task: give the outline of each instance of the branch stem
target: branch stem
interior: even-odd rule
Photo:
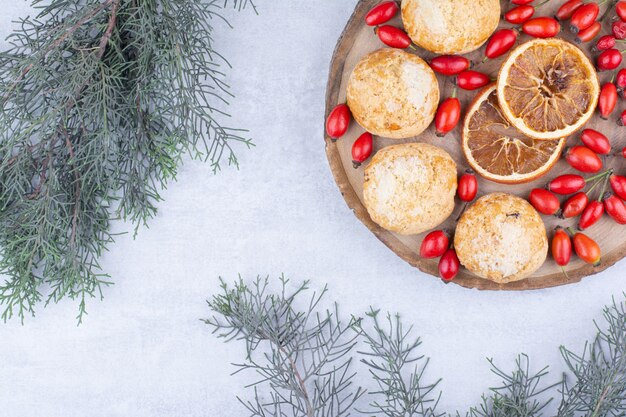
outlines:
[[[77,30],[105,9],[115,2],[115,8],[116,10],[120,0],[106,0],[106,1],[78,21],[58,38],[47,48],[46,48],[42,54],[42,60],[53,50],[57,48],[71,35]],[[2,103],[0,107],[4,107],[8,99],[15,88],[32,69],[34,67],[34,63],[29,63],[12,84],[2,100]]]

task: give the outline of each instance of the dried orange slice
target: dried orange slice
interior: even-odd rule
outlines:
[[[529,138],[512,126],[504,116],[499,106],[495,82],[483,89],[475,98],[467,112],[463,128],[462,147],[466,158],[471,167],[480,175],[489,180],[500,183],[515,184],[529,182],[547,173],[558,160],[565,144],[565,139],[549,141]]]
[[[498,77],[497,88],[498,99],[503,114],[510,123],[527,136],[537,139],[548,140],[556,140],[570,135],[582,127],[592,116],[597,104],[600,88],[597,74],[592,63],[578,47],[564,40],[552,38],[533,40],[523,44],[512,51],[502,66]]]

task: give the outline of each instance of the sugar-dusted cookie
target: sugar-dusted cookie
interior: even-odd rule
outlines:
[[[373,221],[388,230],[403,234],[417,234],[436,227],[448,218],[454,209],[455,203],[454,199],[457,187],[457,175],[456,164],[447,152],[435,146],[423,143],[410,143],[385,147],[376,154],[365,170],[364,203]]]
[[[402,17],[406,31],[416,44],[428,50],[438,54],[463,54],[476,50],[488,39],[498,26],[501,15],[500,0],[402,0]]]
[[[357,64],[349,79],[347,90],[347,101],[355,120],[366,130],[375,135],[391,138],[409,138],[421,133],[432,123],[439,101],[439,86],[434,73],[427,63],[416,55],[393,49],[381,49],[366,56]]]
[[[464,213],[457,225],[454,243],[460,262],[469,270],[481,277],[500,283],[506,283],[524,279],[541,267],[547,257],[548,245],[545,225],[536,210],[524,199],[506,193],[493,193],[480,198]]]

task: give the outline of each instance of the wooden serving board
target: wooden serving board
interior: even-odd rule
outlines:
[[[424,235],[403,236],[385,230],[372,221],[364,207],[362,189],[364,168],[354,169],[351,160],[351,147],[356,138],[365,131],[353,121],[347,134],[336,142],[332,142],[329,137],[325,138],[327,157],[337,184],[348,205],[359,219],[383,242],[400,257],[423,272],[437,276],[438,260],[420,259],[419,248]],[[454,282],[464,287],[486,290],[525,290],[551,287],[578,282],[584,277],[601,271],[611,266],[626,255],[626,226],[621,226],[605,215],[601,221],[585,232],[599,243],[603,252],[602,264],[596,267],[584,263],[575,257],[564,273],[549,256],[544,265],[532,276],[524,280],[508,284],[498,284],[478,277],[463,268]],[[347,81],[354,67],[363,56],[384,46],[375,35],[373,29],[364,23],[364,15],[381,0],[361,0],[357,6],[338,42],[332,59],[326,93],[326,118],[336,104],[345,102]],[[419,136],[408,140],[397,140],[375,137],[374,151],[393,144],[409,142],[427,142],[443,148],[449,152],[455,160],[460,174],[468,168],[460,146],[460,126],[443,138],[436,137],[433,125]],[[546,176],[530,183],[512,186],[498,184],[479,178],[479,196],[498,191],[510,193],[526,198],[532,188],[543,187],[551,179],[562,174],[576,172],[562,159]],[[626,107],[626,100],[621,99],[609,121],[604,121],[596,114],[586,126],[600,131],[610,138],[614,151],[620,151],[626,144],[626,127],[621,127],[616,124],[619,115]],[[495,76],[505,56],[483,64],[484,45],[480,49],[465,56],[472,60],[475,69]],[[620,156],[610,156],[605,158],[605,168],[612,167],[617,174],[626,175],[626,161]],[[558,225],[575,227],[577,220],[563,220],[548,216],[542,216],[551,240],[553,228]],[[538,9],[534,16],[553,16],[556,10],[565,0],[553,0]],[[450,78],[438,76],[442,100],[451,95],[453,84]],[[448,220],[438,228],[453,230],[463,204],[457,201],[457,207]],[[464,110],[477,92],[459,90],[459,94]],[[575,37],[569,30],[569,25],[564,21],[560,37],[573,42]],[[596,55],[591,50],[595,40],[581,47],[592,60]],[[436,55],[418,48],[417,54],[427,60]],[[602,34],[610,33],[611,16],[605,20]],[[600,73],[600,83],[609,82],[612,73]],[[568,138],[568,146],[579,143],[579,133]],[[509,0],[502,0],[503,13],[511,7]],[[398,15],[390,24],[402,26],[401,19]],[[521,34],[517,44],[530,40],[528,36]],[[500,27],[513,27],[502,19]]]

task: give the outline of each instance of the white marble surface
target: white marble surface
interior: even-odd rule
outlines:
[[[68,301],[39,311],[36,319],[0,325],[0,416],[15,417],[123,417],[241,416],[245,414],[235,399],[252,375],[231,376],[230,362],[242,359],[242,346],[223,344],[211,335],[208,328],[197,319],[208,316],[205,300],[217,288],[220,275],[232,280],[240,273],[249,279],[260,273],[277,276],[282,272],[296,280],[310,278],[317,288],[329,283],[331,299],[339,301],[343,312],[361,313],[370,305],[401,313],[407,322],[414,323],[424,340],[423,353],[432,356],[431,375],[443,375],[442,409],[452,411],[473,405],[490,384],[497,382],[488,372],[485,356],[492,356],[507,366],[519,351],[538,358],[537,367],[550,363],[555,373],[562,369],[557,346],[562,344],[578,349],[595,332],[591,320],[601,316],[601,307],[624,290],[624,262],[606,272],[572,286],[532,292],[500,293],[471,291],[425,276],[398,259],[351,214],[334,184],[326,162],[322,138],[324,92],[329,60],[336,40],[352,10],[356,0],[259,0],[260,17],[247,12],[232,18],[237,30],[220,30],[219,42],[234,66],[230,81],[238,97],[233,107],[234,123],[250,128],[258,148],[242,154],[242,170],[227,169],[216,179],[202,163],[186,162],[177,181],[166,193],[157,218],[134,241],[131,236],[121,236],[101,262],[117,283],[105,292],[105,302],[91,301],[85,324],[75,327],[76,304]],[[13,19],[29,11],[25,1],[1,0],[0,35],[8,34]]]

